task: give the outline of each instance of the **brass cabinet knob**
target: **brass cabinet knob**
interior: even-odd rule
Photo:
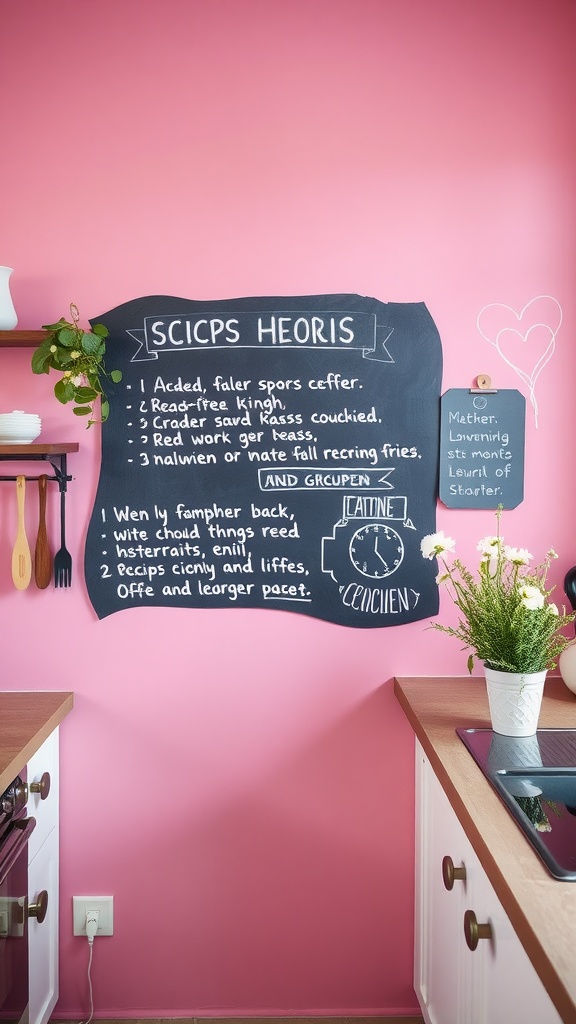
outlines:
[[[41,781],[30,783],[29,788],[30,792],[40,794],[40,799],[44,800],[49,796],[51,781],[49,772],[44,772],[40,780]]]
[[[466,870],[465,866],[455,867],[454,863],[451,857],[447,855],[442,859],[442,877],[445,888],[450,892],[453,888],[455,879],[456,880],[466,881]]]
[[[48,894],[46,890],[42,890],[36,898],[36,902],[28,905],[28,917],[35,917],[38,923],[41,924],[45,919],[48,907]]]
[[[481,939],[492,940],[492,929],[489,923],[479,924],[473,910],[466,910],[464,917],[464,931],[466,942],[470,950],[475,951]]]

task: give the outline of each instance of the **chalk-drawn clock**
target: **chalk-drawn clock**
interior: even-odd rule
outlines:
[[[381,579],[391,575],[399,568],[404,556],[404,546],[400,535],[391,527],[382,523],[370,523],[358,529],[350,539],[349,550],[350,559],[355,567],[362,575],[376,579]]]

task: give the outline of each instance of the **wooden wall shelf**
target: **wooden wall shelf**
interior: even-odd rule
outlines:
[[[34,459],[49,455],[57,455],[73,453],[79,451],[79,445],[76,441],[67,443],[53,444],[0,444],[0,458],[8,456],[20,456],[25,460],[26,455]]]
[[[49,332],[42,330],[35,331],[31,330],[4,330],[0,332],[0,347],[37,347],[46,337]]]

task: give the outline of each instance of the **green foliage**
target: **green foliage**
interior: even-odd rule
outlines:
[[[457,638],[464,648],[473,650],[468,659],[468,671],[472,671],[475,656],[492,669],[507,672],[531,673],[555,668],[559,656],[571,641],[560,632],[576,618],[574,614],[561,613],[550,599],[553,589],[547,589],[547,577],[552,559],[558,557],[550,548],[543,562],[531,571],[527,564],[533,557],[526,550],[506,546],[500,534],[500,522],[502,506],[496,511],[498,529],[496,537],[487,537],[477,545],[482,554],[477,572],[472,574],[457,557],[449,565],[443,556],[454,549],[454,541],[440,533],[425,537],[420,545],[425,558],[437,557],[445,569],[439,574],[437,582],[446,587],[460,614],[456,627],[433,623],[432,627]]]
[[[79,314],[76,305],[70,304],[71,321],[61,318],[57,323],[43,326],[49,335],[33,353],[31,363],[32,371],[36,374],[49,373],[51,369],[60,372],[61,376],[54,386],[55,397],[63,404],[74,402],[73,413],[78,417],[89,416],[87,428],[99,420],[94,419],[94,403],[100,398],[100,422],[105,422],[109,415],[109,405],[102,382],[107,378],[117,384],[123,377],[120,370],[106,371],[105,364],[107,328],[102,324],[95,324],[92,332],[84,331],[79,325]]]

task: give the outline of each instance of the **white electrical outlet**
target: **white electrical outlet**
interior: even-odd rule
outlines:
[[[96,936],[113,936],[113,896],[74,896],[73,901],[73,935],[86,937],[86,914],[90,911],[99,911],[99,923]]]

